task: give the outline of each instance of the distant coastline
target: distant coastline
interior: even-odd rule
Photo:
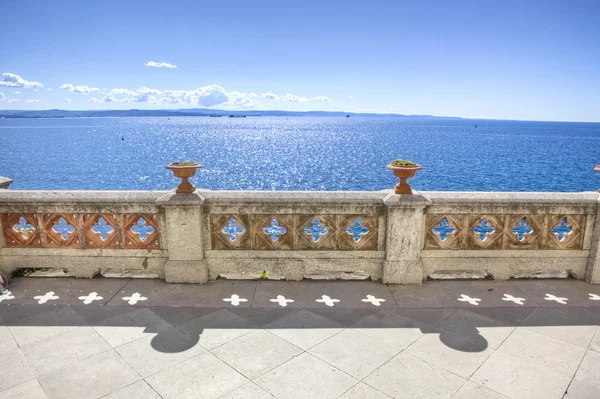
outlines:
[[[303,111],[260,110],[236,111],[197,108],[195,109],[161,110],[141,110],[137,109],[125,110],[100,110],[96,111],[88,110],[84,111],[62,110],[57,109],[45,110],[0,110],[0,118],[74,118],[97,117],[184,117],[194,116],[201,117],[228,116],[232,115],[237,116],[314,116],[345,117],[347,115],[358,117],[383,117],[416,118],[429,119],[433,118],[454,119],[458,120],[465,118],[455,117],[441,117],[429,115],[380,114],[374,113],[358,113],[319,111]]]

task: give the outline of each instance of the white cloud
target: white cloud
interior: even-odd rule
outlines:
[[[19,91],[15,91],[14,94],[18,94],[17,95],[22,93]]]
[[[245,109],[260,108],[265,108],[269,101],[304,103],[308,101],[321,101],[328,102],[333,100],[326,96],[319,96],[311,98],[297,96],[290,93],[282,96],[269,92],[259,95],[255,93],[244,93],[233,91],[228,91],[219,85],[208,85],[192,90],[160,90],[144,87],[138,89],[134,91],[124,88],[113,88],[102,98],[92,98],[88,101],[94,103],[141,103],[189,105],[203,107],[213,107],[218,106],[225,109],[232,109],[241,108]]]
[[[279,96],[275,94],[270,91],[266,93],[264,93],[260,96],[266,98],[273,100],[279,100],[280,97]]]
[[[122,88],[116,88],[109,91],[105,97],[101,99],[95,98],[90,99],[89,102],[98,103],[106,102],[107,103],[117,102],[126,103],[132,102],[143,103],[157,103],[155,95],[161,94],[161,91],[145,87],[143,87],[135,91]]]
[[[304,97],[299,97],[290,93],[286,94],[286,95],[281,97],[282,102],[283,101],[292,102],[304,102],[308,101],[308,98]]]
[[[98,92],[101,90],[98,88],[89,87],[84,85],[79,86],[75,86],[71,84],[63,84],[58,88],[63,89],[72,92],[84,94],[88,94],[92,92]]]
[[[40,101],[41,100],[33,99],[29,99],[24,101],[27,103],[36,103]]]
[[[2,100],[6,98],[6,97],[1,91],[0,93],[0,100]]]
[[[48,88],[47,90],[48,92],[52,91],[52,88]]]
[[[19,99],[9,99],[8,102],[13,103],[22,101]]]
[[[302,103],[308,101],[309,99],[305,97],[300,97],[289,93],[283,96],[280,96],[270,91],[262,94],[261,97],[266,98],[270,100],[280,101],[287,102],[298,102]]]
[[[146,63],[145,66],[163,68],[177,68],[177,66],[168,63],[162,62],[159,63],[154,61],[150,61]]]
[[[11,87],[33,88],[36,87],[43,87],[42,83],[31,81],[27,81],[23,79],[19,76],[11,73],[3,73],[0,82],[0,86]]]
[[[159,100],[161,103],[178,104],[189,104],[199,106],[204,106],[209,107],[226,103],[230,100],[230,94],[226,92],[224,88],[216,85],[209,85],[193,90],[186,90],[176,91],[168,90],[163,92],[163,97]],[[240,93],[236,93],[238,98]]]
[[[353,96],[349,96],[350,101],[351,100],[354,100],[356,98]]]
[[[73,101],[70,99],[65,99],[64,102],[66,103],[70,103]]]

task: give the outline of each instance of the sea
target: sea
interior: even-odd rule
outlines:
[[[378,117],[250,117],[242,118],[214,117],[120,117],[108,118],[0,119],[0,175],[14,179],[11,189],[44,190],[165,190],[175,188],[178,181],[165,166],[176,161],[196,161],[204,166],[191,181],[198,187],[217,190],[377,190],[393,188],[397,180],[385,166],[394,159],[412,160],[424,168],[410,181],[415,190],[494,191],[535,191],[558,192],[590,191],[600,189],[600,173],[593,170],[600,161],[600,123],[570,123],[424,118]]]

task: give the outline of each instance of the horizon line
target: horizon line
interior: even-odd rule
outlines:
[[[268,109],[260,110],[234,110],[203,108],[154,109],[141,109],[137,108],[127,109],[108,109],[94,110],[90,109],[76,110],[53,108],[51,109],[0,109],[0,118],[3,112],[38,112],[51,111],[74,112],[117,112],[140,111],[150,112],[155,111],[175,112],[188,110],[189,111],[197,110],[228,113],[243,113],[247,112],[254,113],[266,112],[299,113],[304,114],[313,113],[334,114],[338,113],[359,116],[365,116],[369,115],[378,116],[393,116],[409,118],[430,119],[450,119],[473,120],[496,121],[531,122],[570,123],[589,123],[598,124],[600,121],[579,121],[523,119],[510,119],[479,117],[441,116],[426,114],[408,114],[394,113],[372,112],[340,111],[333,111],[313,110],[305,111]],[[24,117],[24,119],[56,119],[53,117],[40,117],[36,118],[28,117]],[[203,115],[188,115],[191,116],[210,116],[210,113]],[[286,116],[284,115],[268,115],[273,117]],[[175,115],[172,117],[183,117],[186,115]],[[156,117],[163,117],[168,115],[157,115]],[[251,116],[260,116],[258,115],[248,115]],[[81,117],[90,117],[88,116],[78,116]],[[12,118],[3,118],[6,119],[14,119]],[[130,117],[137,117],[133,115]]]

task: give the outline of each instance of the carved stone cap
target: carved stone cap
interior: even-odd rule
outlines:
[[[413,194],[407,195],[406,194],[400,195],[394,193],[390,194],[384,198],[384,204],[388,207],[420,208],[424,208],[432,203],[430,200],[419,193],[413,190]]]
[[[175,193],[175,191],[172,191],[162,196],[156,200],[156,204],[162,206],[192,207],[198,207],[203,205],[205,201],[205,197],[203,196],[197,190],[192,193]]]

